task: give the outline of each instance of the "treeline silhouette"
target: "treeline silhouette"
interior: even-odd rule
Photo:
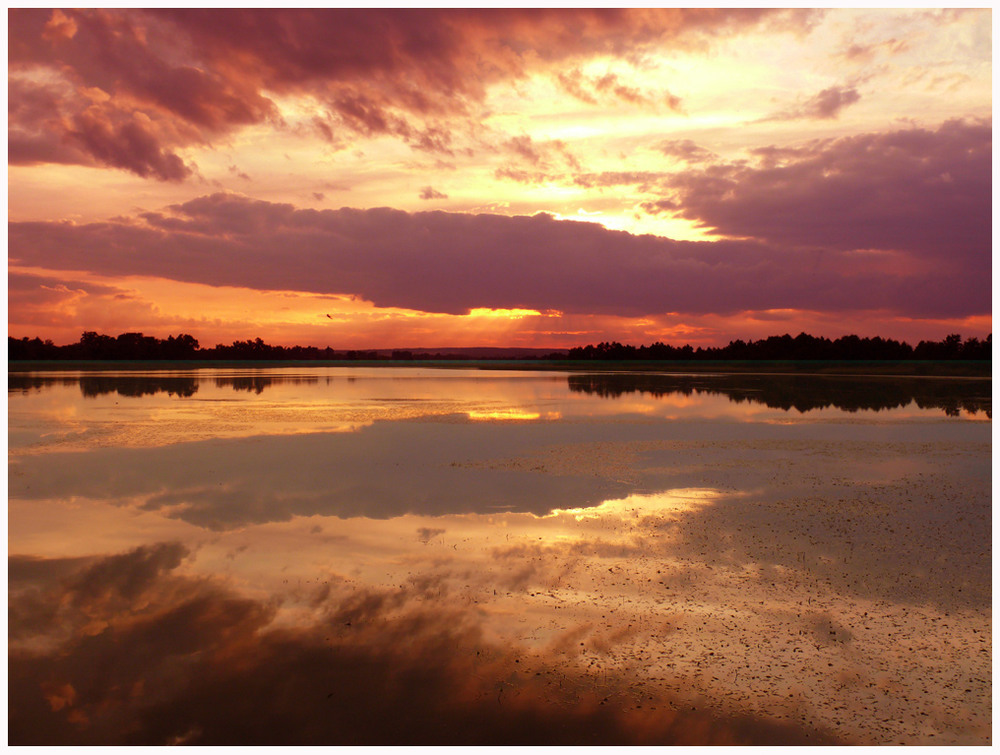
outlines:
[[[567,358],[571,360],[655,360],[672,361],[695,360],[724,360],[731,361],[754,360],[818,360],[831,361],[854,360],[991,360],[991,333],[984,342],[972,336],[963,342],[960,334],[953,334],[938,342],[921,340],[915,348],[904,342],[879,337],[863,338],[856,335],[847,335],[835,340],[801,333],[794,338],[787,334],[754,341],[735,340],[723,347],[694,348],[689,345],[677,347],[658,342],[637,347],[616,342],[608,342],[569,349]]]
[[[77,343],[57,347],[51,340],[8,337],[8,360],[105,360],[128,361],[184,360],[283,361],[354,360],[458,360],[468,358],[462,354],[413,352],[406,350],[394,350],[388,355],[372,350],[337,350],[312,346],[271,346],[259,338],[202,348],[197,339],[187,333],[160,339],[138,333],[124,333],[114,337],[89,331],[83,334]],[[549,354],[546,358],[564,358],[564,353]]]
[[[160,339],[138,333],[124,333],[114,337],[87,330],[77,343],[57,347],[51,340],[8,337],[8,360],[181,360],[195,358],[199,351],[199,342],[193,337],[186,334]]]
[[[636,347],[615,342],[572,348],[566,353],[552,353],[540,358],[548,360],[633,360],[694,361],[809,360],[839,361],[846,360],[929,360],[991,360],[991,333],[983,342],[974,337],[963,340],[959,334],[951,334],[941,341],[920,341],[916,347],[896,340],[849,335],[833,340],[801,333],[794,338],[787,334],[754,341],[735,340],[723,347],[671,346],[660,342]],[[138,333],[124,333],[114,337],[87,331],[73,344],[58,347],[50,340],[8,337],[8,360],[111,360],[134,361],[159,360],[302,360],[442,360],[467,358],[460,354],[428,353],[397,350],[385,355],[373,350],[338,350],[308,346],[271,346],[259,338],[202,348],[197,339],[187,333],[160,339]]]
[[[987,379],[960,381],[951,380],[880,378],[845,378],[821,376],[687,376],[632,374],[587,374],[567,376],[569,390],[613,399],[633,393],[647,394],[657,398],[673,395],[721,395],[736,403],[758,404],[787,411],[794,409],[801,413],[826,408],[834,408],[852,412],[867,410],[881,411],[905,407],[912,403],[922,409],[941,409],[949,416],[960,416],[962,410],[974,415],[981,411],[991,419],[992,400],[990,383]]]

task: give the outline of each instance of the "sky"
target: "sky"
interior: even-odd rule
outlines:
[[[204,346],[260,337],[269,343],[346,349],[487,346],[563,348],[605,341],[713,345],[783,333],[838,337],[848,333],[916,341],[957,333],[983,338],[992,331],[992,66],[990,10],[696,9],[295,10],[8,10],[8,334],[75,343],[83,332],[193,335]]]

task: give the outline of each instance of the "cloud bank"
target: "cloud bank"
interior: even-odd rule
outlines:
[[[517,216],[402,211],[389,208],[314,210],[224,193],[203,196],[167,209],[81,225],[64,222],[26,222],[9,224],[9,253],[12,264],[111,275],[143,275],[221,286],[357,295],[380,306],[459,315],[481,307],[635,316],[669,313],[724,314],[747,310],[806,309],[833,312],[880,310],[913,317],[965,317],[991,311],[991,128],[988,123],[952,121],[935,130],[913,129],[820,141],[802,147],[755,150],[753,163],[708,163],[702,168],[671,174],[589,176],[589,183],[643,182],[664,198],[645,204],[648,212],[674,212],[728,238],[696,243],[609,230],[597,224],[556,220],[551,215]],[[682,153],[701,156],[695,145],[681,144]]]

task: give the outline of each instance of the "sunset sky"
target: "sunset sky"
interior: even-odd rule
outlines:
[[[956,332],[982,338],[991,332],[991,10],[280,10],[30,10],[8,11],[9,334],[75,342],[83,331],[194,335],[204,347],[259,336],[269,343],[361,348],[492,346],[568,347],[607,340],[705,345],[785,333],[881,335],[915,342]]]

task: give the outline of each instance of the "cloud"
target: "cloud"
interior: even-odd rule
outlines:
[[[332,580],[312,594],[313,619],[276,626],[277,602],[248,598],[214,580],[177,574],[179,546],[154,544],[121,554],[92,559],[90,566],[36,559],[35,574],[20,585],[52,612],[47,625],[41,612],[34,616],[34,629],[58,638],[54,646],[36,650],[20,644],[10,650],[8,677],[10,696],[8,731],[11,744],[321,744],[325,745],[654,744],[833,744],[832,737],[815,729],[736,714],[710,712],[652,688],[642,688],[644,706],[636,706],[637,681],[626,670],[603,672],[600,682],[566,661],[569,648],[547,652],[489,641],[472,612],[458,612],[448,595],[435,599],[442,585],[416,583],[391,590],[345,589]],[[20,594],[12,595],[11,636],[26,636]],[[128,595],[120,589],[138,572],[142,574]]]
[[[159,308],[130,288],[104,284],[82,279],[74,275],[60,277],[15,271],[9,273],[8,290],[9,324],[11,329],[29,333],[63,331],[53,337],[61,339],[69,332],[75,341],[82,330],[146,330],[150,328],[162,332],[167,329],[190,330],[204,324],[193,319],[164,314]]]
[[[800,148],[763,151],[761,165],[730,164],[677,175],[669,184],[675,193],[671,198],[680,205],[679,214],[723,235],[752,238],[782,247],[823,248],[831,251],[882,250],[901,252],[952,272],[965,271],[969,277],[960,289],[984,307],[986,290],[973,281],[990,271],[992,239],[991,123],[979,121],[948,121],[935,130],[918,128],[819,141]],[[930,279],[913,281],[919,286],[935,285]]]
[[[74,288],[70,288],[64,278],[24,273],[16,271],[8,272],[8,303],[32,302],[41,305],[50,306],[54,303],[76,295],[113,296],[124,293],[123,289],[99,284],[90,283],[72,282]]]
[[[780,309],[834,311],[877,309],[906,316],[964,316],[990,312],[991,174],[991,130],[988,123],[948,122],[935,131],[915,129],[812,143],[758,164],[715,164],[664,178],[665,192],[649,201],[677,203],[677,213],[733,240],[687,242],[608,230],[595,223],[559,221],[543,213],[532,217],[397,211],[390,208],[313,210],[226,194],[204,196],[164,210],[97,223],[22,222],[9,225],[9,254],[12,264],[115,275],[147,275],[212,285],[360,296],[381,306],[458,315],[480,307],[637,316],[669,312],[698,313]]]
[[[842,109],[861,100],[861,95],[854,86],[833,86],[821,91],[798,106],[778,113],[763,119],[768,120],[833,119],[838,117]]]
[[[9,76],[9,163],[20,165],[48,163],[101,165],[128,170],[140,176],[180,182],[194,172],[169,146],[171,128],[141,111],[118,107],[99,87],[77,92],[67,81],[40,83],[16,75]]]
[[[43,118],[22,118],[25,88],[11,89],[9,123],[15,163],[56,162],[102,165],[165,181],[183,180],[194,172],[177,152],[185,146],[211,144],[242,127],[266,122],[284,125],[275,97],[309,98],[319,111],[310,125],[331,141],[352,135],[391,135],[422,151],[453,155],[451,121],[470,133],[479,127],[478,108],[490,83],[521,80],[534,70],[562,69],[566,62],[604,54],[634,52],[650,45],[694,46],[711,36],[735,34],[761,26],[805,28],[809,17],[793,11],[684,9],[483,9],[319,9],[277,10],[245,9],[69,10],[13,9],[9,15],[9,77],[29,80],[34,87],[41,79],[56,77],[66,92],[49,103]],[[642,100],[642,94],[614,79],[600,79],[598,86],[621,99]],[[99,102],[86,101],[88,90],[104,93]]]
[[[608,72],[600,76],[587,76],[578,67],[567,71],[559,71],[556,75],[556,79],[564,90],[581,101],[596,106],[602,101],[608,102],[616,100],[640,106],[654,106],[660,104],[666,105],[670,110],[680,110],[681,99],[668,91],[655,94],[643,91],[636,87],[622,83],[621,78],[618,74]]]
[[[698,163],[708,161],[717,157],[714,153],[698,145],[690,139],[683,140],[665,140],[656,145],[655,148],[667,156],[676,158],[689,163]]]
[[[494,177],[500,180],[504,179],[526,184],[543,184],[548,182],[561,180],[563,176],[559,174],[551,174],[540,171],[531,171],[520,169],[512,165],[507,165],[497,168],[494,172]]]
[[[587,188],[620,186],[625,185],[636,185],[639,191],[645,192],[656,189],[661,182],[668,177],[669,173],[653,171],[606,171],[599,173],[579,173],[572,176],[573,184]]]
[[[581,167],[580,161],[569,149],[563,140],[554,140],[534,141],[530,135],[520,135],[506,140],[499,145],[499,149],[504,151],[514,159],[494,171],[495,178],[512,180],[522,183],[543,183],[550,180],[560,180],[561,174],[555,172],[558,164],[563,164],[574,170],[580,171]]]
[[[44,163],[79,164],[92,164],[94,159],[83,150],[81,145],[72,143],[66,136],[60,105],[64,99],[76,96],[71,87],[67,83],[29,81],[17,76],[8,76],[8,163],[14,165],[32,165]]]
[[[640,206],[645,213],[652,215],[659,215],[665,213],[672,213],[681,207],[678,203],[669,199],[662,199],[662,200],[642,202]]]
[[[116,122],[105,112],[96,108],[91,108],[74,116],[71,127],[66,132],[70,139],[81,144],[84,150],[98,161],[109,166],[129,170],[142,177],[152,177],[167,181],[181,181],[192,174],[192,169],[185,164],[180,157],[164,148],[151,127],[151,121],[140,113],[129,119]]]
[[[871,44],[857,43],[851,44],[842,54],[843,58],[850,62],[867,63],[872,61],[877,55],[882,54],[889,56],[900,54],[911,49],[911,43],[904,39],[891,38],[886,40]]]
[[[448,195],[436,190],[430,186],[426,186],[421,189],[419,196],[419,198],[424,200],[441,199],[447,199]]]

